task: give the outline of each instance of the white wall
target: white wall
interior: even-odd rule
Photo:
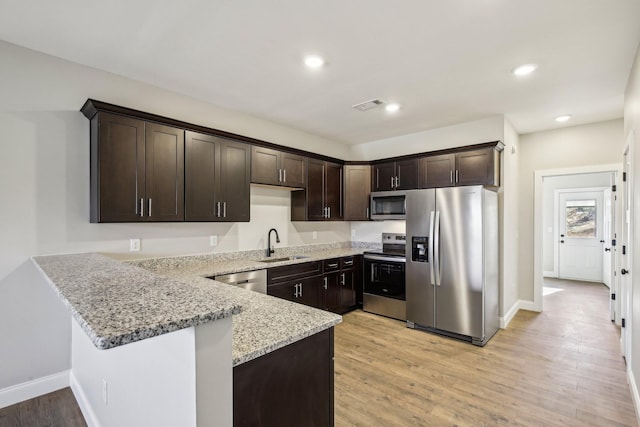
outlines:
[[[633,67],[630,76],[625,94],[624,123],[624,129],[625,141],[629,141],[632,146],[631,162],[632,166],[631,183],[633,192],[632,199],[632,214],[633,232],[630,255],[632,256],[631,266],[632,278],[631,349],[631,362],[628,368],[630,373],[630,382],[637,413],[639,412],[640,398],[638,391],[640,367],[640,258],[637,254],[640,249],[640,48],[636,53]]]
[[[0,42],[0,130],[0,217],[0,389],[69,369],[70,351],[69,316],[46,285],[27,263],[30,256],[41,254],[98,251],[129,257],[128,238],[142,238],[142,256],[211,252],[208,235],[219,235],[218,251],[265,248],[266,230],[273,226],[279,229],[282,245],[349,240],[349,223],[289,223],[289,192],[275,189],[252,189],[252,222],[240,224],[183,223],[145,224],[89,224],[89,121],[78,111],[88,97],[232,132],[340,158],[348,158],[348,146],[222,108],[138,82]],[[317,240],[312,239],[313,230],[318,232]]]
[[[519,299],[533,302],[534,286],[534,265],[534,172],[540,170],[557,169],[622,163],[623,137],[623,120],[614,120],[604,122],[528,134],[520,136],[520,152],[518,216],[519,220],[518,231],[519,246],[518,251],[518,267]]]
[[[554,213],[555,195],[555,190],[568,189],[610,187],[613,183],[612,173],[593,173],[589,174],[583,174],[548,177],[544,178],[543,222],[543,270],[546,272],[554,272],[554,243],[557,239],[559,233],[555,229],[555,217]]]
[[[369,142],[352,146],[349,160],[372,160],[443,149],[482,143],[499,140],[503,140],[504,130],[504,116],[497,115],[488,118],[479,120],[411,134]]]
[[[501,212],[500,235],[501,272],[500,276],[501,286],[500,306],[501,326],[506,327],[514,314],[516,313],[515,306],[518,300],[518,285],[519,251],[518,243],[519,235],[518,231],[519,219],[517,211],[520,198],[519,191],[519,169],[521,160],[519,136],[511,124],[505,119],[504,124],[504,138],[505,148],[502,154],[502,177],[501,188],[499,192],[499,211]]]

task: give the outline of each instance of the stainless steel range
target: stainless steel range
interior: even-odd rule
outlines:
[[[406,246],[406,234],[382,233],[383,251],[364,251],[364,277],[363,310],[369,312],[401,320],[406,320],[405,284]]]

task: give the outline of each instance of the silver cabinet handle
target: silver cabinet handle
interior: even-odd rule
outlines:
[[[329,218],[330,220],[331,216],[331,207],[326,208],[328,209],[328,214],[327,218]]]
[[[152,215],[152,200],[150,197],[148,200],[148,216],[151,217]]]
[[[327,265],[331,268],[336,268],[338,267],[338,263],[331,263],[333,264],[329,264]]]
[[[298,298],[298,284],[294,284],[294,298]]]
[[[324,286],[323,286],[326,291],[328,288],[328,278],[326,277],[324,277]]]
[[[282,182],[282,169],[279,169],[278,171],[279,175],[278,180],[280,182]]]
[[[379,169],[376,169],[376,190],[380,189],[379,188]]]
[[[345,286],[346,279],[345,278],[345,273],[342,273],[341,276],[341,285],[344,286]]]
[[[353,266],[353,260],[349,261],[344,261],[345,265],[351,266],[352,264]]]
[[[223,202],[223,216],[225,219],[227,215],[226,212],[226,202],[227,201]]]
[[[303,284],[301,283],[299,284],[300,288],[299,296],[302,297],[303,295]]]
[[[458,183],[459,181],[459,172],[457,169],[455,172],[455,182]]]
[[[391,188],[394,188],[395,177],[392,176],[391,179]]]
[[[142,197],[140,200],[140,210],[139,214],[141,218],[142,217],[144,216],[144,200]]]
[[[398,175],[397,177],[396,175],[395,180],[395,188],[397,189],[399,185],[400,180]]]
[[[366,210],[366,217],[368,220],[370,216],[369,215],[369,207],[367,207]]]
[[[220,217],[221,207],[221,202],[216,202],[216,211],[215,216],[219,218]]]
[[[450,183],[453,183],[453,170],[451,170],[450,173]]]
[[[283,172],[283,182],[287,183],[286,182],[286,169],[284,169]]]

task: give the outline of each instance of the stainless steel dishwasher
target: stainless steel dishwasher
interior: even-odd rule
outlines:
[[[214,280],[246,289],[266,294],[267,292],[267,273],[265,268],[261,270],[257,270],[246,272],[235,273],[226,275],[221,275],[212,277]]]

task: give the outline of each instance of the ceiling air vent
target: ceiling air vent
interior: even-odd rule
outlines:
[[[383,104],[383,103],[384,102],[379,99],[375,99],[371,100],[360,103],[353,105],[353,109],[354,108],[360,111],[366,111],[377,107]]]

